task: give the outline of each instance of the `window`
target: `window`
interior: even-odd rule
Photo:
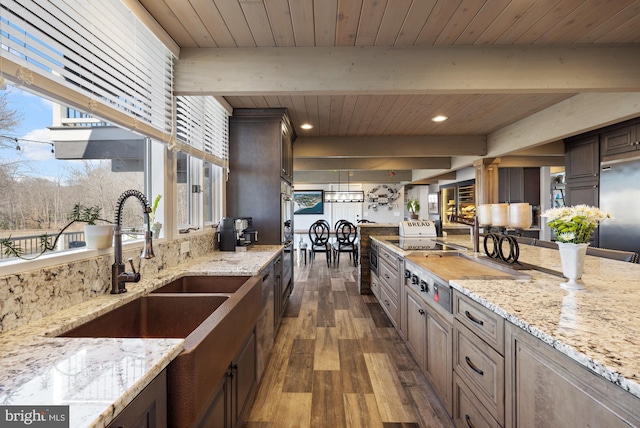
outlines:
[[[151,203],[156,193],[162,193],[164,178],[162,163],[164,145],[130,131],[114,126],[85,113],[53,103],[39,95],[10,86],[2,95],[0,106],[0,118],[15,118],[8,121],[0,120],[0,187],[4,196],[0,202],[0,238],[8,238],[23,251],[26,258],[40,252],[39,238],[45,234],[52,237],[68,223],[68,215],[76,204],[100,207],[100,218],[113,222],[116,201],[124,190],[135,189],[147,194]],[[82,247],[84,240],[82,224],[74,224],[58,241],[55,252]],[[127,202],[124,207],[123,227],[142,228],[143,217],[138,203]],[[3,250],[0,258],[7,258]],[[149,174],[158,170],[160,174]]]
[[[213,164],[209,162],[204,162],[203,205],[204,226],[219,223],[222,216],[223,209],[222,204],[223,199],[224,177],[224,168]]]

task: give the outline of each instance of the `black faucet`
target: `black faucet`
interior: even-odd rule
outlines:
[[[143,207],[144,221],[146,225],[145,238],[145,243],[140,257],[146,259],[150,259],[154,257],[152,245],[152,235],[149,215],[151,208],[146,197],[140,192],[136,190],[126,190],[119,198],[117,202],[114,230],[114,263],[112,266],[112,283],[111,294],[121,294],[127,291],[125,285],[126,282],[138,282],[141,278],[140,273],[136,271],[131,258],[128,261],[132,268],[132,272],[126,272],[124,264],[122,260],[122,236],[121,232],[122,222],[122,210],[124,203],[129,197],[134,196],[139,200]]]

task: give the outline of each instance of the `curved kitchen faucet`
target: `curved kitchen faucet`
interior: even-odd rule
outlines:
[[[117,202],[114,230],[114,263],[112,266],[112,285],[111,294],[121,294],[127,291],[125,285],[126,282],[136,282],[140,281],[140,273],[136,271],[131,258],[128,259],[133,272],[126,272],[124,264],[122,260],[122,236],[121,232],[122,222],[122,209],[125,201],[131,196],[135,197],[139,200],[143,207],[144,221],[146,225],[145,238],[145,243],[140,257],[146,259],[150,259],[154,257],[152,245],[152,232],[151,232],[149,215],[151,208],[146,197],[140,191],[134,190],[126,190],[119,198]]]

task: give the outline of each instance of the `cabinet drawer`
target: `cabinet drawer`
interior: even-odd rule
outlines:
[[[454,290],[454,297],[453,308],[454,316],[463,324],[502,355],[504,355],[504,319],[497,314],[477,303],[472,301],[465,296]]]
[[[457,428],[467,428],[471,427],[478,428],[493,428],[499,425],[486,410],[477,401],[469,389],[459,377],[454,375],[454,404],[453,419]]]
[[[502,424],[504,423],[504,358],[460,323],[457,319],[454,323],[454,371],[469,387],[471,392],[484,406],[495,419]]]
[[[390,297],[389,292],[389,288],[383,284],[380,289],[380,302],[382,306],[385,310],[396,328],[399,328],[398,319],[399,314],[397,300],[398,299]]]
[[[399,257],[394,253],[390,251],[382,246],[379,246],[379,259],[387,264],[389,268],[398,273],[398,261]]]
[[[380,282],[378,276],[371,272],[370,281],[370,287],[373,294],[378,298],[380,297]]]
[[[379,276],[380,282],[387,285],[389,289],[390,294],[397,300],[399,295],[399,285],[398,274],[397,270],[393,270],[388,267],[387,263],[381,263],[379,269]]]

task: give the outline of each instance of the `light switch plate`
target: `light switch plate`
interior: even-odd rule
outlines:
[[[189,252],[190,250],[190,242],[188,241],[184,242],[182,242],[180,248],[180,254],[184,254]]]
[[[400,213],[398,212],[394,212],[394,216],[397,217],[401,216],[400,215]]]

